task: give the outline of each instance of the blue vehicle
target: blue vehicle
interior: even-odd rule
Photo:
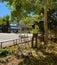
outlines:
[[[10,24],[11,33],[12,32],[13,32],[17,33],[18,31],[19,27],[17,23],[18,22],[14,22]]]

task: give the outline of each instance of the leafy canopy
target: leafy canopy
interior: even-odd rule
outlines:
[[[44,6],[47,6],[48,9],[54,9],[52,8],[57,9],[56,5],[57,7],[57,3],[56,0],[2,0],[3,3],[4,1],[7,2],[7,6],[11,11],[11,15],[13,20],[16,19],[16,20],[20,20],[24,17],[27,17],[29,13],[30,14],[32,12],[34,12],[34,14],[40,14],[42,11]]]

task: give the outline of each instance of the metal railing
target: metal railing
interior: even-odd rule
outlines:
[[[8,46],[15,45],[19,42],[16,41],[20,39],[10,39],[12,40],[8,40],[0,41],[0,48],[3,48],[3,42],[7,47],[7,44],[5,43],[9,42],[13,42],[13,43],[8,45]]]
[[[18,39],[13,39],[0,41],[0,48],[3,48],[3,44],[4,42],[6,46],[5,47],[14,45],[21,44],[22,44],[32,41],[28,39],[28,36],[22,35],[20,35]],[[8,46],[7,43],[7,42],[10,42]],[[11,43],[12,41],[12,45]]]

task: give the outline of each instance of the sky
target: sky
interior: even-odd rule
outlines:
[[[1,3],[3,2],[0,2],[0,17],[2,17],[6,15],[9,15],[10,13],[10,11],[6,6],[7,3],[5,2]],[[31,17],[33,14],[33,12],[31,12],[30,15]]]
[[[1,1],[0,4],[0,17],[2,17],[6,15],[9,15],[10,13],[10,12],[6,6],[6,2],[2,3]]]

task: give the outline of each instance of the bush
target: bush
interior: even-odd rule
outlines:
[[[3,56],[1,57],[6,56],[9,54],[12,54],[12,51],[7,48],[3,49],[4,48],[0,49],[0,57]]]

